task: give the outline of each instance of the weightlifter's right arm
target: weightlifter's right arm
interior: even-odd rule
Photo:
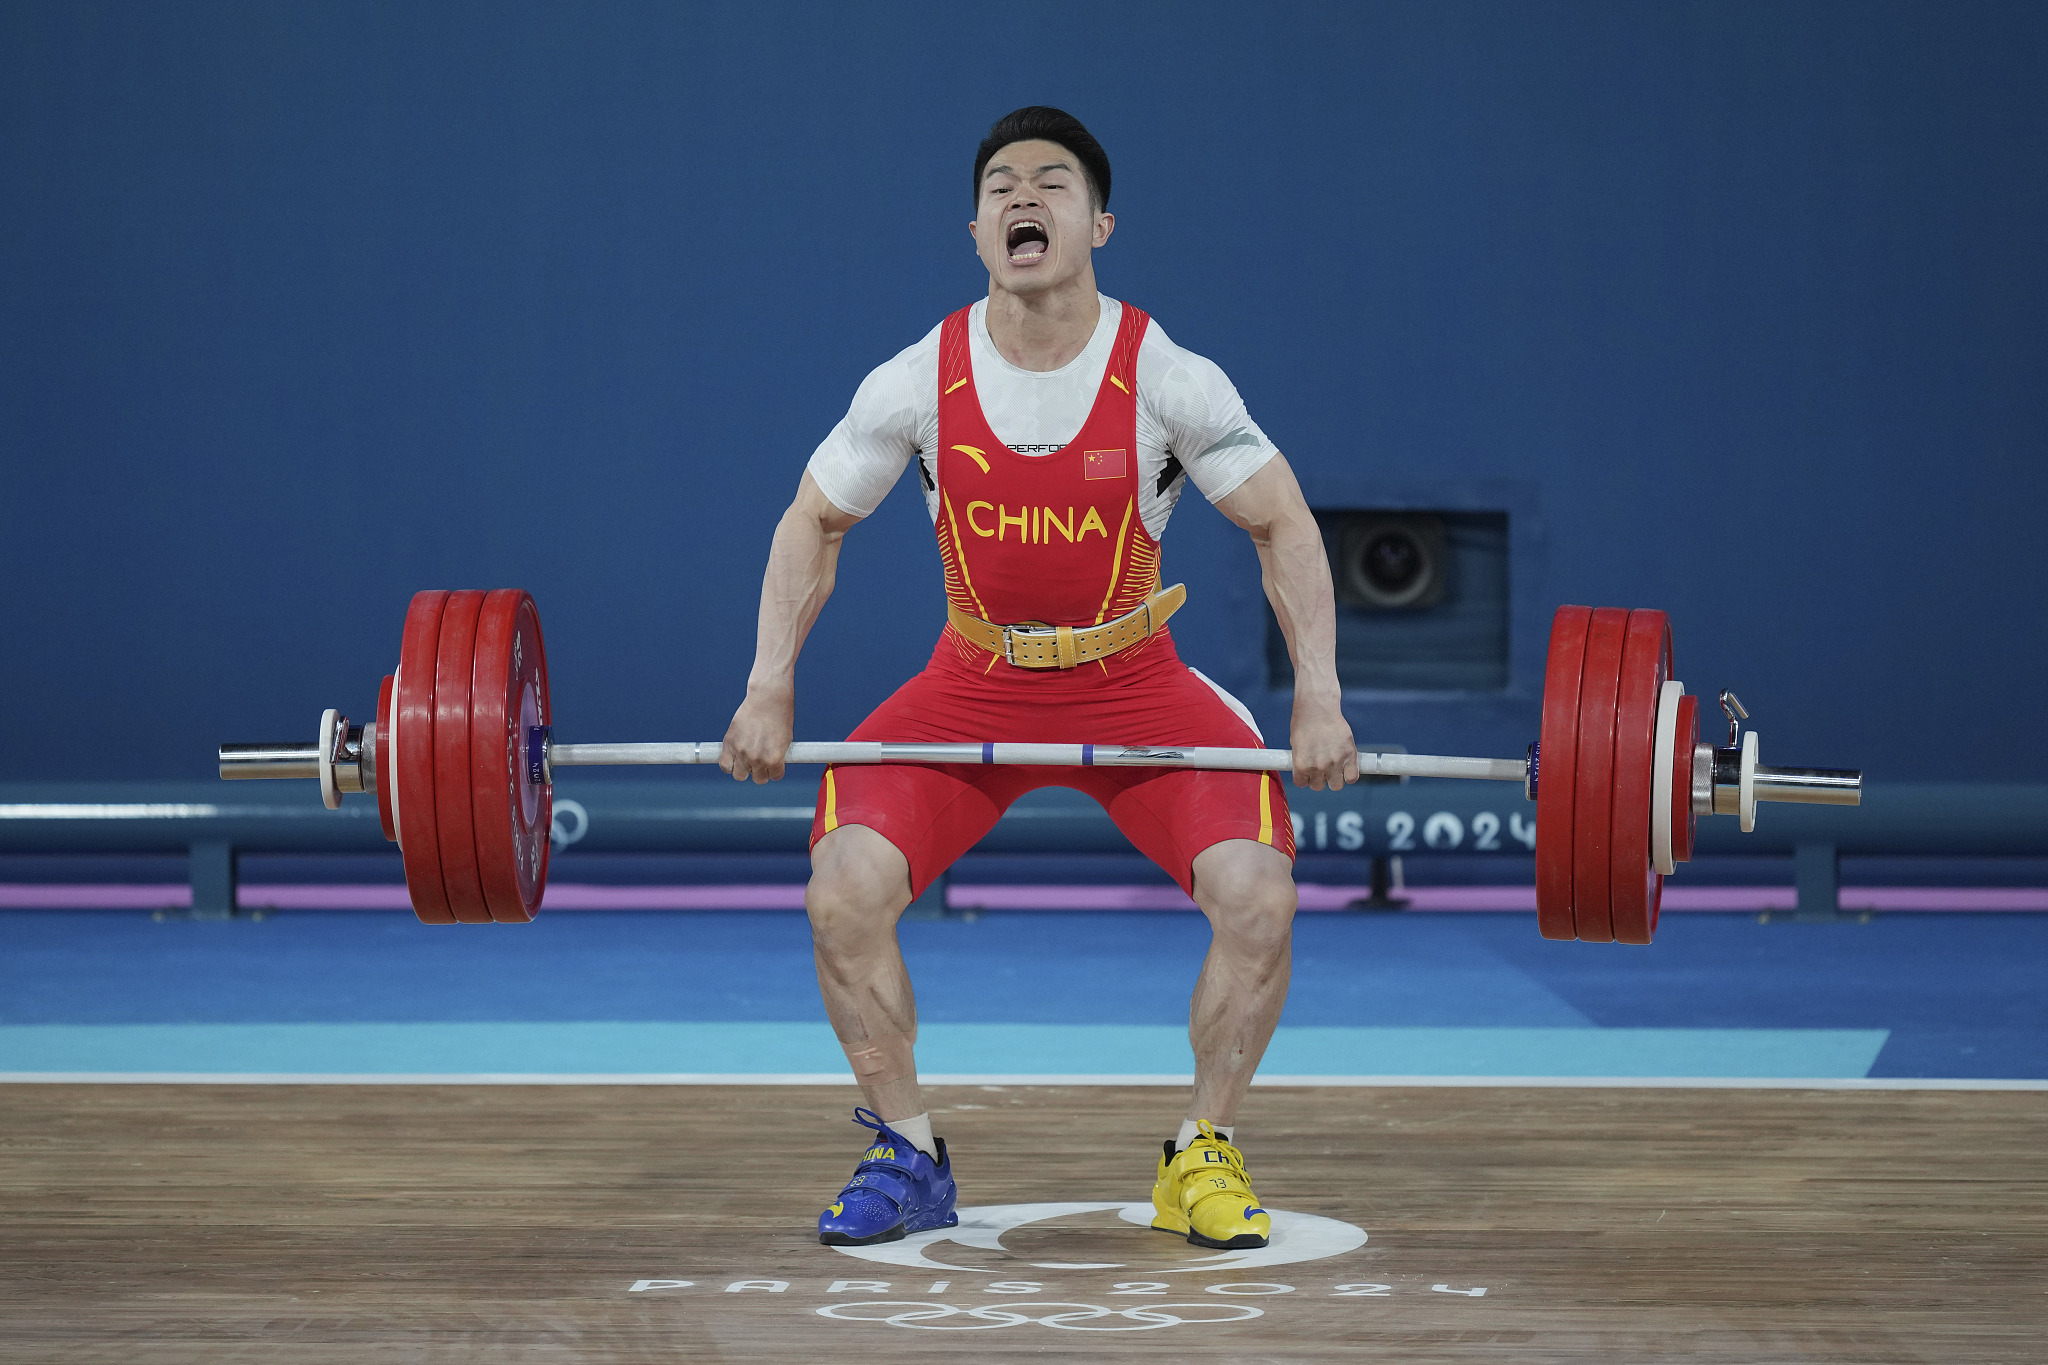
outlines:
[[[860,518],[841,510],[827,498],[807,471],[802,477],[796,497],[781,518],[774,535],[764,577],[758,620],[756,654],[744,699],[724,738],[720,767],[736,779],[763,783],[783,777],[785,756],[793,734],[795,666],[802,644],[833,588],[842,537]]]

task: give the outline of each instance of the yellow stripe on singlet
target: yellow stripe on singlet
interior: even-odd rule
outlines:
[[[1263,772],[1260,776],[1259,789],[1260,826],[1258,842],[1271,846],[1273,842],[1273,812],[1269,784],[1272,780],[1271,775]]]
[[[972,586],[964,551],[964,546],[958,534],[956,520],[948,497],[942,492],[942,499],[955,548],[955,556],[963,585],[974,601],[977,615],[986,621],[988,613]]]
[[[1112,572],[1110,576],[1109,587],[1094,623],[1098,625],[1104,621],[1116,593],[1125,543],[1132,510],[1135,504],[1135,499],[1128,500],[1114,551]]]
[[[824,780],[825,798],[823,828],[825,833],[833,832],[838,826],[836,811],[836,787],[833,768],[828,766],[825,771]]]

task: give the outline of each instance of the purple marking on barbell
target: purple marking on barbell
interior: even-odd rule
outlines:
[[[1095,745],[1090,743],[1082,745],[1082,766],[1093,766]]]
[[[994,750],[995,746],[993,742],[984,742],[982,746],[982,763],[989,764],[994,764]]]

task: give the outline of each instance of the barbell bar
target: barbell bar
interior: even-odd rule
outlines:
[[[399,843],[415,911],[424,922],[526,922],[537,913],[545,884],[554,769],[573,766],[710,764],[720,761],[721,742],[560,743],[553,739],[544,649],[536,607],[524,591],[420,592],[408,609],[397,672],[383,680],[375,719],[359,727],[335,709],[324,711],[313,743],[228,743],[218,749],[221,777],[315,779],[329,809],[353,793],[375,794],[386,837]],[[1717,695],[1730,727],[1725,744],[1700,741],[1697,699],[1671,676],[1671,632],[1663,611],[1565,606],[1553,618],[1539,738],[1521,759],[1359,752],[1360,775],[1515,781],[1537,805],[1536,870],[1539,930],[1548,938],[1649,943],[1656,928],[1663,879],[1690,857],[1698,817],[1733,814],[1747,833],[1761,801],[1855,806],[1860,800],[1860,771],[1763,766],[1747,711],[1731,691]],[[1027,744],[990,741],[942,744],[861,742],[791,744],[785,763],[1145,767],[1284,773],[1294,766],[1289,750],[1091,743]]]
[[[1074,744],[825,742],[791,744],[784,758],[786,764],[879,764],[886,763],[1085,767],[1148,767],[1246,771],[1292,771],[1291,750]],[[554,744],[542,733],[529,743],[530,762],[537,743],[544,767],[600,765],[682,765],[719,763],[723,742],[587,744]],[[1360,752],[1361,775],[1440,777],[1523,782],[1527,775],[1527,760],[1514,760]]]

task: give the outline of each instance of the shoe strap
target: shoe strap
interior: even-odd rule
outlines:
[[[1173,1164],[1179,1179],[1178,1198],[1184,1213],[1191,1216],[1196,1206],[1210,1198],[1224,1196],[1246,1199],[1255,1207],[1260,1202],[1249,1183],[1241,1152],[1232,1144],[1215,1133],[1213,1127],[1205,1121],[1200,1124],[1201,1135],[1177,1156]]]
[[[859,1190],[868,1190],[884,1195],[895,1203],[899,1211],[906,1211],[912,1208],[915,1202],[913,1185],[898,1170],[876,1163],[864,1163],[849,1181],[842,1191],[842,1197],[847,1193]]]
[[[921,1157],[925,1164],[936,1166],[909,1142],[889,1142],[885,1140],[866,1148],[856,1170],[873,1168],[894,1169],[910,1179],[918,1176]]]
[[[1213,1171],[1223,1167],[1240,1173],[1244,1172],[1244,1159],[1241,1151],[1220,1137],[1198,1137],[1173,1157],[1173,1163],[1188,1171]]]
[[[1218,1166],[1210,1172],[1189,1172],[1182,1180],[1178,1194],[1183,1212],[1191,1216],[1197,1206],[1211,1198],[1222,1197],[1247,1200],[1255,1207],[1260,1201],[1241,1172]]]

